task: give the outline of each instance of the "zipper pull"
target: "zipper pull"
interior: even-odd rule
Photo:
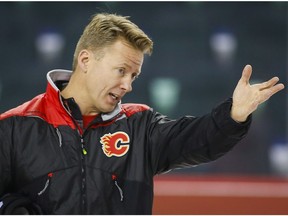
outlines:
[[[85,148],[84,144],[84,140],[81,136],[81,146],[83,155],[87,155],[88,152],[87,151]]]
[[[85,155],[87,155],[87,152],[85,148],[82,148],[82,153]]]
[[[118,186],[117,177],[115,174],[112,174],[112,179],[114,182],[114,183],[116,186],[120,194],[120,200],[122,203],[124,198],[123,191],[119,185]]]

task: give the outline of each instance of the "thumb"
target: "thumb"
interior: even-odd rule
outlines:
[[[243,70],[241,79],[239,80],[241,81],[245,83],[245,84],[249,84],[249,82],[252,72],[252,66],[250,65],[246,65]]]

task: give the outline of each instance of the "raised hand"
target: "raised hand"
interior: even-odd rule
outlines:
[[[284,85],[282,83],[278,83],[279,79],[278,77],[274,77],[267,81],[259,84],[250,85],[249,81],[252,73],[252,69],[251,65],[246,65],[243,70],[242,75],[233,93],[233,102],[231,110],[231,116],[235,121],[240,122],[244,122],[250,114],[256,110],[259,105],[269,99],[273,95],[284,88]]]

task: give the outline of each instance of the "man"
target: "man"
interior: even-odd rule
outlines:
[[[279,79],[275,77],[262,84],[248,85],[252,70],[250,65],[246,66],[231,98],[219,105],[209,114],[199,117],[186,116],[173,121],[143,104],[121,104],[121,99],[132,90],[132,83],[140,75],[144,54],[151,54],[153,43],[143,31],[125,17],[111,14],[97,14],[85,29],[76,47],[72,72],[64,70],[54,70],[47,73],[48,84],[46,93],[39,95],[30,101],[1,115],[0,120],[0,161],[0,209],[1,213],[90,214],[151,214],[153,199],[153,176],[180,167],[188,167],[215,160],[233,148],[246,134],[251,123],[251,113],[263,102],[285,87],[277,83]]]

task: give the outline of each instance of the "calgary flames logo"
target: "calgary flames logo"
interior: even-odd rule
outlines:
[[[124,132],[116,132],[112,134],[110,133],[105,135],[101,137],[100,142],[102,145],[102,149],[106,156],[108,157],[117,156],[115,157],[120,157],[124,155],[128,152],[129,148],[129,144],[130,140],[129,136]]]

